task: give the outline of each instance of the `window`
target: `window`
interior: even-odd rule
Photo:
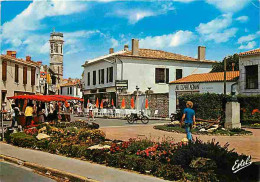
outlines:
[[[246,72],[246,89],[258,89],[258,65],[255,65],[251,66],[245,66]]]
[[[63,51],[63,46],[61,44],[61,55]]]
[[[60,95],[62,95],[63,86],[62,88],[61,86],[60,91]]]
[[[70,91],[69,94],[72,95],[72,87],[69,87]]]
[[[102,69],[101,72],[101,84],[104,84],[104,69]]]
[[[106,71],[107,73],[106,81],[108,84],[109,80],[109,69],[108,67]]]
[[[99,84],[101,84],[101,70],[98,70],[99,80]]]
[[[168,83],[169,81],[169,69],[163,68],[155,68],[155,83]]]
[[[53,53],[54,46],[55,45],[51,44],[51,53]]]
[[[31,85],[35,85],[35,71],[36,69],[35,68],[31,68]]]
[[[27,67],[25,65],[23,68],[23,84],[27,84]]]
[[[16,64],[15,67],[15,82],[18,83],[19,81],[19,65]]]
[[[87,77],[87,85],[90,86],[90,72],[88,72]]]
[[[67,87],[67,93],[69,96],[70,91],[70,87]]]
[[[78,89],[80,88],[76,87],[76,95],[78,95]]]
[[[4,61],[3,59],[2,64],[2,80],[5,81],[7,80],[7,61]]]
[[[58,53],[58,44],[55,44],[54,50],[55,48],[55,53]]]
[[[176,80],[183,78],[182,77],[182,69],[176,69]]]
[[[113,82],[113,67],[110,67],[109,70],[109,82]]]
[[[93,71],[93,85],[96,85],[96,71]]]

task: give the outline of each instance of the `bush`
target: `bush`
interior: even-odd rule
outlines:
[[[162,165],[158,167],[154,174],[155,176],[162,177],[165,179],[170,180],[178,180],[183,179],[184,175],[184,170],[180,167],[182,166],[170,165]]]
[[[11,139],[11,143],[17,146],[21,147],[25,147],[34,148],[37,141],[35,137],[30,135],[28,135],[23,132],[18,132],[20,133],[14,133],[10,135]]]
[[[36,146],[38,149],[45,150],[48,148],[49,140],[45,139],[41,140],[40,140],[36,142]]]

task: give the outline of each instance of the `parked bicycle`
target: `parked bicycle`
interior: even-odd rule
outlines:
[[[147,115],[145,115],[143,111],[140,111],[140,114],[134,113],[132,113],[126,118],[129,124],[134,124],[132,123],[139,121],[137,120],[141,120],[142,123],[145,124],[149,123],[149,119]]]

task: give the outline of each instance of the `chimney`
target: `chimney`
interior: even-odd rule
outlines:
[[[26,61],[31,61],[31,56],[26,56]]]
[[[16,51],[9,51],[8,49],[7,54],[8,56],[12,56],[12,57],[16,58]]]
[[[198,60],[201,61],[205,60],[205,56],[206,48],[205,46],[198,46]]]
[[[139,53],[139,40],[137,39],[132,39],[132,55],[136,55],[136,57]]]
[[[128,51],[129,49],[128,45],[126,43],[124,46],[124,51]]]
[[[109,54],[115,53],[114,52],[114,48],[110,48],[109,50]]]

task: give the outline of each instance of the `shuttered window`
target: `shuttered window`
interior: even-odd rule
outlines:
[[[96,71],[93,71],[93,85],[96,85]]]
[[[27,67],[25,65],[23,68],[23,84],[27,84]]]
[[[90,73],[89,71],[87,76],[88,76],[87,80],[88,79],[87,85],[90,86]]]
[[[35,71],[36,69],[35,68],[31,68],[31,85],[35,85]]]
[[[19,65],[15,65],[15,82],[18,83],[19,81]]]
[[[155,68],[155,83],[168,83],[169,81],[169,69],[167,68]]]
[[[2,63],[2,80],[5,81],[7,80],[7,61],[3,60]]]
[[[109,82],[113,82],[113,67],[110,67],[109,70]]]

